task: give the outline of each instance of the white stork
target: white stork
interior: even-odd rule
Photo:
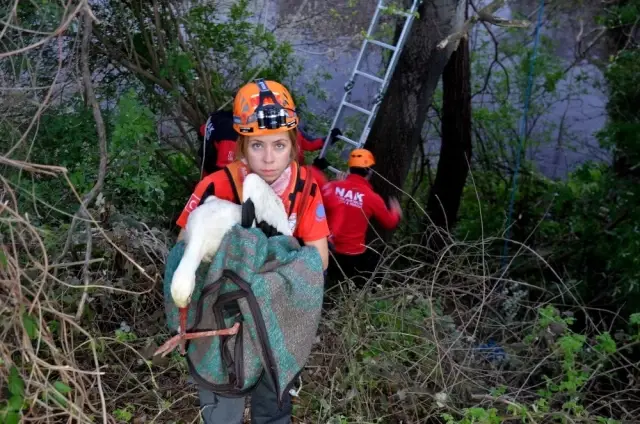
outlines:
[[[222,335],[232,335],[237,333],[239,326],[238,322],[230,329],[186,333],[188,308],[195,285],[196,271],[202,262],[211,262],[225,235],[234,225],[242,223],[242,206],[211,195],[199,206],[190,213],[185,228],[185,250],[180,262],[173,275],[171,286],[171,293],[173,301],[179,309],[180,322],[179,333],[164,344],[154,353],[165,356],[179,345],[181,353],[185,354],[185,341],[189,339]],[[272,226],[281,234],[292,235],[285,209],[282,201],[265,181],[256,174],[248,174],[243,183],[243,204],[250,200],[254,204],[255,218],[252,226],[256,227],[256,222],[264,222]]]

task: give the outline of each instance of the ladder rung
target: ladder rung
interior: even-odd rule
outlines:
[[[328,166],[327,169],[328,169],[336,174],[338,174],[343,171],[340,170],[332,166]]]
[[[372,39],[366,39],[365,41],[388,49],[394,51],[398,48],[397,47],[380,41]]]
[[[403,16],[407,18],[411,17],[412,15],[408,13],[402,11],[391,9],[390,12],[391,14],[396,15]],[[379,8],[384,11],[389,10],[389,7],[387,6],[380,6]]]
[[[360,144],[357,142],[347,137],[340,135],[335,138],[337,138],[350,144],[354,146],[355,147],[360,147]]]
[[[378,77],[358,70],[356,70],[355,73],[364,77],[378,82],[379,83],[383,83],[384,81],[384,80]]]
[[[343,136],[336,137],[359,149],[365,143],[374,120],[378,112],[378,108],[382,93],[387,89],[386,85],[394,72],[400,53],[403,48],[414,19],[414,15],[423,0],[413,0],[410,10],[407,12],[395,9],[391,6],[383,6],[384,0],[378,0],[374,14],[359,52],[348,85],[351,85],[348,90],[345,85],[345,92],[332,124],[330,128],[334,128],[337,124],[342,111],[343,106],[347,107],[368,115],[364,128],[364,132],[359,136],[360,143]],[[356,74],[377,82],[381,84],[380,89],[380,93],[376,98],[372,110],[365,109],[347,101]],[[393,53],[383,78],[358,70],[368,43],[370,43],[392,51]],[[396,45],[392,45],[378,40],[372,39],[373,30],[382,12],[387,12],[392,15],[401,16],[406,18],[398,41]],[[331,135],[327,135],[326,140],[328,142],[323,145],[321,153],[318,157],[324,157],[330,145],[329,140]],[[337,169],[329,166],[329,169],[335,172],[341,172]]]
[[[342,103],[346,106],[359,111],[365,114],[370,115],[371,115],[372,112],[368,110],[351,103],[346,101],[345,101]]]

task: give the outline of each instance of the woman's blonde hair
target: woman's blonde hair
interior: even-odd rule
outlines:
[[[236,144],[236,152],[235,150],[236,159],[240,159],[245,158],[247,154],[248,144],[250,136],[246,135],[239,135]],[[299,152],[299,146],[297,140],[297,128],[293,128],[286,132],[288,135],[291,142],[291,147],[290,160],[296,160],[298,156]]]

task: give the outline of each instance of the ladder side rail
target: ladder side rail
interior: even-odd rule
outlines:
[[[414,19],[414,15],[422,0],[414,0],[409,12],[393,12],[393,14],[406,17],[397,45],[393,46],[382,43],[377,43],[393,51],[393,53],[383,79],[378,79],[381,85],[379,89],[378,100],[375,102],[371,111],[367,111],[352,104],[345,99],[350,95],[351,89],[345,91],[340,104],[332,122],[331,129],[335,127],[345,106],[359,111],[368,115],[368,118],[358,141],[354,143],[354,141],[345,137],[339,137],[337,138],[347,142],[357,148],[363,147],[367,139],[371,128],[371,124],[376,116],[381,102],[385,93],[398,61]],[[365,49],[374,26],[377,22],[381,10],[388,10],[389,8],[383,5],[383,0],[379,0],[373,17],[370,23],[367,33],[367,38],[364,40],[351,75],[349,83],[353,84],[356,75],[361,75],[365,78],[369,76],[363,72],[358,70]],[[324,157],[329,146],[330,133],[326,138],[319,156],[320,158]],[[341,172],[330,166],[329,169],[335,172]]]
[[[398,61],[408,34],[413,23],[414,18],[414,14],[421,0],[414,0],[411,8],[400,35],[396,50],[393,53],[383,79],[384,80],[380,87],[379,95],[380,95],[379,101],[375,103],[365,125],[363,132],[359,141],[360,145],[364,145],[369,134],[369,129],[377,114],[385,93]]]
[[[373,17],[368,28],[366,37],[362,44],[356,60],[356,63],[351,73],[349,81],[353,81],[363,56],[367,44],[367,40],[370,36],[378,20],[380,11],[383,6],[383,0],[379,0]],[[339,120],[343,107],[351,90],[346,90],[343,94],[341,102],[335,115],[329,130],[329,132],[325,138],[324,144],[319,156],[321,158],[325,156],[329,144],[329,140],[331,136],[331,129],[335,128],[336,125]]]

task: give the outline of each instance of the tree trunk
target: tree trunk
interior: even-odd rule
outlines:
[[[409,171],[411,160],[421,139],[421,132],[433,94],[445,67],[455,47],[451,43],[441,50],[436,45],[451,34],[460,30],[463,26],[466,0],[432,0],[423,2],[418,10],[420,18],[415,20],[409,34],[365,145],[376,157],[376,171],[390,182],[376,176],[371,180],[375,190],[385,198],[401,195],[392,185],[402,187]],[[387,239],[391,232],[383,232],[378,229],[378,233]]]
[[[432,225],[450,231],[455,225],[462,195],[468,174],[472,148],[471,141],[471,106],[469,49],[467,37],[460,41],[458,48],[452,55],[444,70],[443,77],[442,137],[440,153],[435,181],[430,191],[426,210],[429,216],[424,218],[423,226],[425,230]]]

